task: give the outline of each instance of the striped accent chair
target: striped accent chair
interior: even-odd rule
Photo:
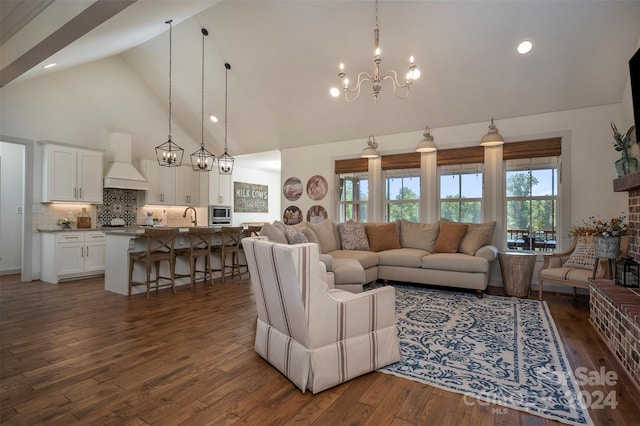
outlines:
[[[317,244],[309,243],[290,245],[271,242],[261,237],[243,239],[242,243],[245,251],[258,312],[255,351],[304,392],[308,389],[314,394],[397,361],[401,359],[395,319],[395,288],[384,287],[357,294],[330,288],[324,277],[326,273],[319,259],[319,250]]]

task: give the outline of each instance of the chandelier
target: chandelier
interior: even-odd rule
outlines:
[[[357,77],[357,82],[354,88],[349,87],[349,80],[346,74],[344,64],[340,62],[338,75],[341,80],[342,88],[347,102],[353,102],[358,99],[362,87],[362,83],[371,81],[372,85],[372,94],[374,98],[375,105],[382,87],[382,82],[390,79],[395,96],[400,99],[408,98],[409,90],[413,82],[420,77],[420,72],[414,63],[414,56],[409,57],[409,65],[405,83],[401,84],[398,80],[398,75],[395,70],[390,70],[381,75],[380,70],[380,63],[382,62],[381,51],[379,47],[379,30],[378,7],[378,0],[376,0],[375,13],[375,18],[374,41],[375,47],[373,61],[374,62],[373,75],[371,75],[366,72],[360,72]],[[330,90],[331,95],[335,97],[340,96],[340,90],[335,87]]]
[[[201,146],[199,150],[191,154],[191,160],[193,171],[207,172],[212,171],[216,156],[204,148],[204,77],[205,73],[204,42],[204,37],[208,35],[208,31],[204,28],[201,29],[202,37],[202,52],[201,87]]]
[[[155,148],[157,159],[160,166],[172,167],[176,167],[181,165],[184,150],[172,141],[171,136],[171,114],[172,110],[171,91],[171,83],[172,43],[172,19],[164,22],[170,26],[169,35],[169,131],[168,140]]]

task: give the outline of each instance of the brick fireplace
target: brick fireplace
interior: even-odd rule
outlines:
[[[636,383],[640,388],[640,288],[627,288],[617,285],[611,281],[598,280],[591,284],[590,303],[590,318],[593,325],[599,332],[609,347]],[[640,171],[617,179],[613,181],[614,192],[628,192],[629,221],[629,249],[628,256],[640,263]]]

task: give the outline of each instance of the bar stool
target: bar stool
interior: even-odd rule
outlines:
[[[235,275],[235,270],[241,276],[239,261],[239,252],[241,245],[241,239],[244,228],[239,226],[237,227],[221,227],[221,245],[217,247],[214,247],[214,251],[219,255],[220,261],[220,269],[213,269],[213,271],[220,271],[223,283],[225,282],[225,278],[227,275],[226,269],[231,267],[231,278]],[[226,256],[231,256],[231,265],[227,267],[226,262]]]
[[[177,228],[159,229],[145,228],[146,246],[146,251],[129,253],[129,279],[128,294],[130,297],[132,287],[139,285],[146,285],[147,300],[149,298],[150,290],[153,287],[157,292],[160,288],[171,287],[175,294],[175,255],[174,248],[175,240],[179,232]],[[141,282],[133,281],[133,274],[135,262],[145,262],[146,282]],[[166,261],[169,263],[170,277],[161,276],[159,272],[160,262]],[[155,266],[155,279],[151,281],[151,267],[153,263]],[[171,281],[167,283],[161,283],[162,279]]]
[[[190,246],[184,248],[176,249],[175,254],[176,260],[179,256],[188,257],[190,268],[190,274],[175,274],[176,277],[185,277],[190,276],[191,282],[191,290],[195,287],[196,273],[202,274],[205,285],[208,280],[212,284],[212,272],[210,262],[210,257],[212,245],[212,241],[215,230],[207,227],[205,228],[189,228]],[[197,261],[199,257],[204,257],[204,263],[203,269],[197,269]]]

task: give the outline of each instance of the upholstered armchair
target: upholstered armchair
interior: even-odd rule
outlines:
[[[574,297],[577,292],[577,288],[589,289],[590,284],[593,279],[598,279],[603,278],[609,273],[608,268],[608,263],[606,259],[599,259],[598,264],[595,264],[593,244],[592,237],[580,237],[573,239],[569,250],[561,253],[547,253],[543,255],[543,264],[538,273],[538,298],[542,301],[543,293],[543,283],[546,282],[557,285],[573,287]]]
[[[324,278],[324,265],[319,260],[318,244],[309,243],[290,245],[272,242],[261,237],[243,239],[242,243],[245,251],[258,312],[255,349],[258,353],[304,392],[308,389],[316,393],[401,359],[395,321],[395,288],[384,287],[357,294],[330,288]]]

